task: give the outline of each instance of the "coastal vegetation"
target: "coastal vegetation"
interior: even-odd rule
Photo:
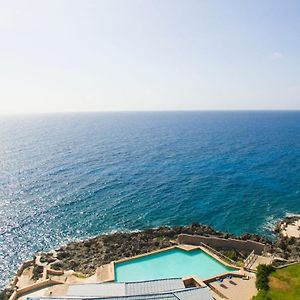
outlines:
[[[74,276],[78,278],[84,279],[88,277],[87,275],[80,272],[77,272],[73,273]]]
[[[8,300],[9,298],[9,297],[5,291],[0,291],[0,300]]]
[[[258,293],[252,300],[300,300],[300,263],[292,265],[283,268],[272,271],[271,268],[266,268],[265,266],[261,266],[257,273],[257,288],[261,288]],[[270,273],[267,277],[265,277],[268,272]]]
[[[275,269],[273,266],[269,265],[262,264],[258,266],[256,276],[256,286],[258,290],[265,290],[265,291],[269,289],[269,276],[273,271],[274,273]]]

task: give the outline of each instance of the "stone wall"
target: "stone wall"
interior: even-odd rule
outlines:
[[[250,251],[248,252],[254,251],[255,254],[261,254],[265,249],[265,245],[261,243],[249,240],[242,240],[232,239],[230,238],[226,239],[215,237],[209,237],[197,235],[193,235],[181,234],[178,237],[178,241],[181,245],[182,244],[201,245],[201,243],[204,243],[211,247],[219,249],[235,249],[241,251]]]
[[[38,289],[46,287],[50,285],[62,284],[64,283],[56,280],[48,279],[47,280],[34,283],[21,289],[16,289],[9,298],[9,300],[16,300],[20,297],[24,295],[26,293],[32,292]]]
[[[50,285],[60,284],[64,283],[57,280],[49,279],[48,280],[48,276],[49,274],[56,275],[61,275],[64,273],[63,271],[53,270],[49,268],[46,266],[42,266],[43,270],[43,277],[38,281],[32,284],[25,287],[21,288],[18,287],[18,281],[24,270],[29,267],[35,265],[35,260],[30,260],[22,263],[16,274],[11,282],[9,287],[14,290],[12,294],[9,296],[9,300],[16,300],[24,294],[35,290],[49,286]]]
[[[32,266],[34,264],[34,260],[27,260],[29,261],[24,261],[21,265],[17,271],[16,276],[20,276],[26,268]]]
[[[21,276],[21,275],[26,268],[31,266],[34,265],[34,260],[27,260],[29,261],[24,261],[20,266],[16,273],[16,275],[14,276],[9,284],[9,287],[12,289],[14,289],[16,286],[18,282],[18,277]]]

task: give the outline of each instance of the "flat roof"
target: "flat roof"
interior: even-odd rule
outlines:
[[[108,297],[98,297],[94,298],[84,297],[54,297],[29,298],[28,300],[78,300],[80,299],[85,300],[89,299],[90,300],[160,300],[158,299],[165,300],[213,300],[212,296],[209,292],[209,288],[207,287],[199,288],[187,288],[180,290],[161,293],[148,294],[138,295],[118,296]]]
[[[170,278],[172,279],[148,280],[150,281],[134,282],[118,283],[114,282],[108,283],[95,283],[77,284],[73,284],[69,285],[66,295],[68,297],[109,297],[122,296],[139,295],[160,293],[165,292],[183,289],[185,288],[182,278]]]

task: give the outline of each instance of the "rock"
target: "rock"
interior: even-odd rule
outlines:
[[[91,240],[87,240],[83,242],[83,244],[85,247],[89,247],[93,245],[93,241]]]
[[[40,258],[40,262],[43,263],[47,262],[46,257],[47,256],[42,255]]]
[[[36,280],[42,277],[43,269],[43,267],[42,266],[34,265],[32,273],[32,279]]]
[[[59,270],[68,269],[66,265],[60,261],[58,261],[54,262],[51,266],[51,268],[55,270]]]
[[[226,234],[223,234],[222,238],[227,239],[229,238],[229,234],[228,233],[224,233]]]
[[[80,262],[74,259],[70,260],[69,263],[70,269],[75,270],[80,264]]]
[[[66,251],[59,251],[57,254],[57,259],[59,259],[60,260],[65,258],[69,256],[70,255],[68,251],[69,250],[64,250]]]

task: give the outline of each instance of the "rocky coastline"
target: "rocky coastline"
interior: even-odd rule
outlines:
[[[195,223],[188,226],[166,227],[161,227],[153,229],[147,229],[142,231],[129,233],[123,232],[116,233],[109,235],[101,235],[97,237],[83,241],[78,242],[74,242],[56,249],[57,261],[52,263],[52,268],[58,270],[64,270],[69,269],[89,275],[95,272],[96,267],[110,262],[116,260],[137,255],[172,246],[179,234],[185,234],[211,236],[226,238],[235,238],[243,240],[251,240],[264,243],[271,245],[271,241],[255,234],[245,234],[237,237],[231,234],[220,232],[215,230],[209,226]],[[54,259],[49,253],[42,256],[45,261]]]
[[[275,227],[274,232],[276,236],[274,240],[270,240],[256,234],[243,234],[239,236],[218,231],[209,226],[197,223],[186,226],[162,227],[135,232],[128,233],[124,232],[120,232],[109,235],[101,235],[84,241],[74,242],[56,249],[57,257],[57,261],[52,263],[52,268],[60,270],[70,269],[87,274],[93,274],[97,266],[127,257],[137,255],[171,246],[177,238],[179,234],[184,234],[210,236],[218,237],[227,239],[231,238],[243,240],[250,240],[263,243],[267,245],[267,251],[277,257],[286,260],[300,260],[300,239],[292,236],[285,236],[280,228],[284,228],[281,224],[290,224],[300,219],[300,216],[288,216],[281,220]],[[248,253],[235,253],[234,258],[237,260]],[[51,255],[45,254],[43,259],[51,261],[53,259]],[[216,249],[222,252],[223,249]]]
[[[256,234],[245,234],[238,236],[231,234],[218,231],[209,226],[197,223],[186,226],[165,227],[166,226],[134,232],[119,232],[107,235],[102,235],[82,241],[72,242],[59,248],[46,253],[35,254],[34,258],[38,255],[40,263],[50,265],[52,270],[72,270],[87,276],[94,274],[97,267],[104,265],[112,261],[172,246],[176,241],[179,234],[183,234],[209,236],[217,237],[226,239],[231,238],[242,240],[249,240],[264,243],[268,252],[285,262],[300,261],[300,239],[284,235],[282,231],[283,225],[300,220],[300,216],[295,217],[287,217],[280,221],[275,227],[275,231],[276,236],[274,240],[270,240]],[[239,252],[234,249],[216,249],[236,261],[244,259],[250,253],[245,253]],[[40,266],[34,266],[32,279],[37,280],[42,276]],[[0,295],[0,298],[6,299],[12,292],[8,286]]]

